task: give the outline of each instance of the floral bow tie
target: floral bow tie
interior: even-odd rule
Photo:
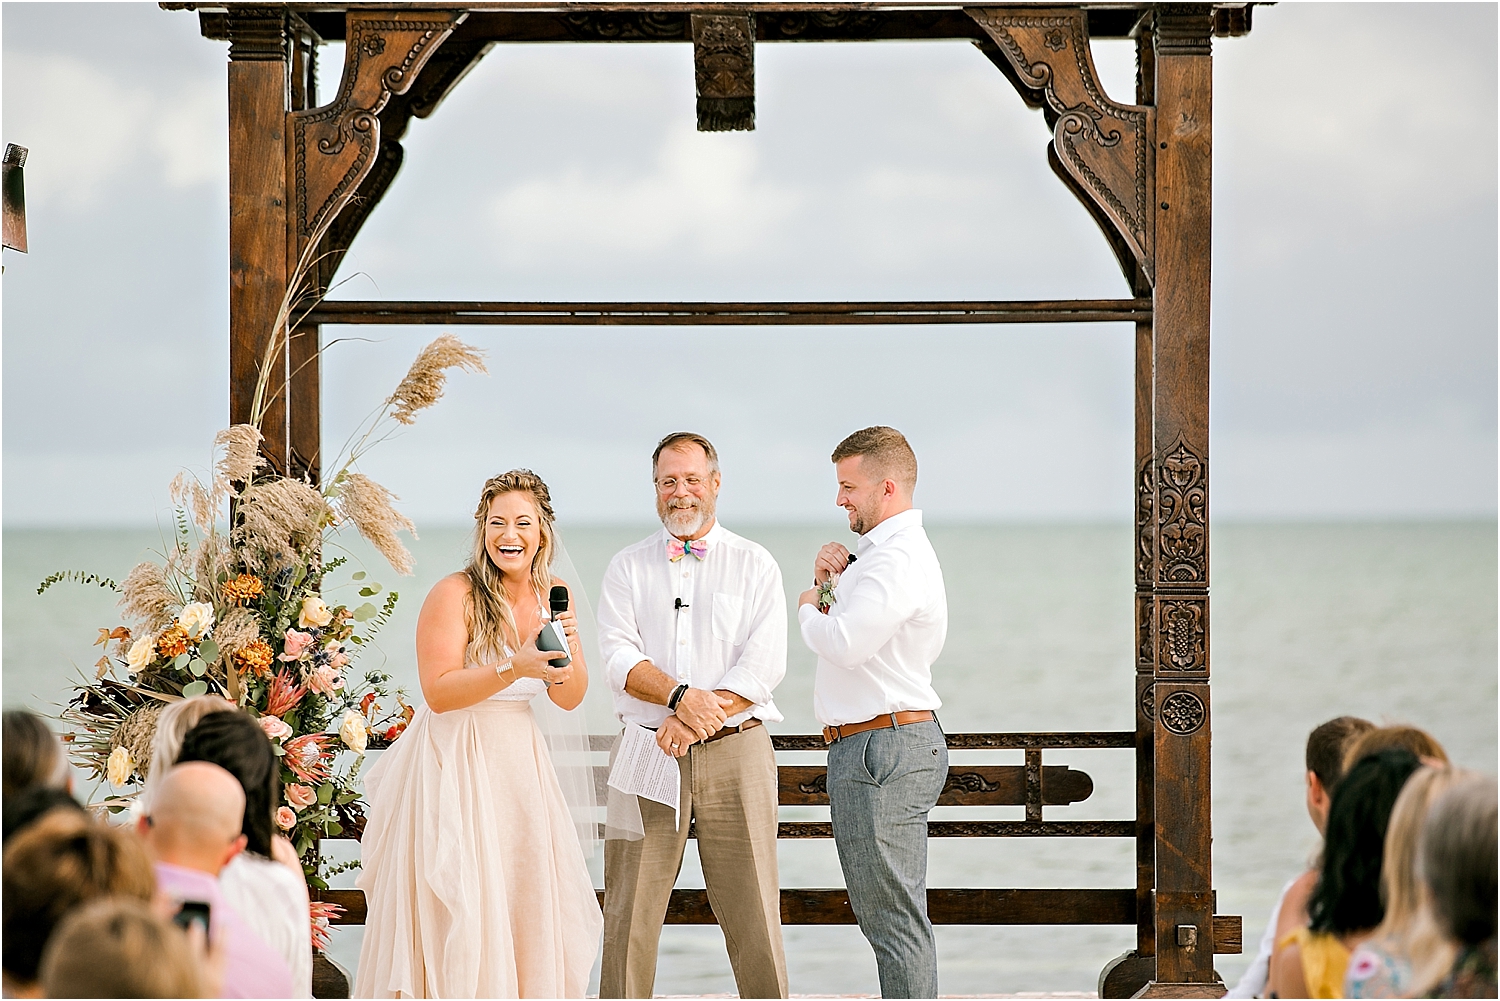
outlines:
[[[705,558],[707,546],[704,540],[691,540],[685,543],[677,538],[668,539],[667,548],[667,554],[671,562],[677,562],[690,553],[694,557],[700,561]]]

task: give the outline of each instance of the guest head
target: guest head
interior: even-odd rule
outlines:
[[[1343,764],[1345,772],[1356,762],[1366,756],[1383,750],[1397,748],[1408,750],[1426,764],[1445,765],[1449,763],[1448,756],[1440,744],[1427,732],[1405,724],[1373,728],[1362,733],[1348,745],[1344,753]]]
[[[487,479],[475,511],[475,528],[471,558],[464,572],[470,583],[470,655],[482,663],[502,657],[505,648],[516,649],[521,641],[503,582],[504,577],[527,582],[538,595],[547,595],[551,585],[551,567],[557,548],[550,493],[544,481],[530,470],[516,469]]]
[[[149,903],[156,885],[149,858],[137,839],[130,831],[95,823],[84,814],[69,810],[55,810],[16,835],[5,847],[3,858],[3,892],[0,896],[3,920],[0,950],[7,989],[13,994],[35,989],[41,957],[48,940],[65,915],[83,903],[105,896],[128,897]]]
[[[142,795],[143,802],[149,804],[161,779],[177,761],[185,735],[210,713],[235,711],[235,705],[220,696],[207,694],[179,700],[165,707],[159,714],[151,745],[152,751]]]
[[[145,816],[138,821],[138,830],[144,842],[158,861],[211,874],[217,876],[223,867],[244,848],[248,840],[242,829],[245,810],[245,795],[238,781],[223,768],[207,762],[195,761],[174,766],[163,778]]]
[[[707,533],[715,523],[717,498],[721,484],[721,475],[716,449],[706,437],[692,432],[674,432],[661,439],[653,452],[652,467],[658,516],[668,531],[678,539],[697,539]]]
[[[1494,776],[1467,772],[1444,791],[1431,808],[1422,831],[1421,869],[1440,928],[1458,943],[1474,946],[1496,938],[1497,878],[1497,791]]]
[[[839,485],[836,504],[847,511],[851,531],[863,535],[888,518],[911,508],[917,477],[917,459],[906,437],[892,427],[875,426],[857,431],[845,438],[832,453]]]
[[[1361,759],[1336,785],[1329,808],[1321,871],[1307,908],[1312,931],[1344,935],[1373,929],[1381,923],[1384,914],[1380,883],[1385,840],[1391,811],[1406,781],[1420,765],[1416,757],[1404,749],[1389,749]]]
[[[1374,724],[1365,719],[1349,716],[1341,716],[1321,724],[1308,735],[1305,752],[1307,810],[1312,821],[1321,835],[1325,832],[1332,791],[1344,773],[1345,753],[1351,744],[1363,734],[1374,729]]]
[[[247,850],[265,857],[271,857],[274,831],[274,812],[280,800],[280,771],[269,739],[262,728],[247,713],[237,711],[224,713],[210,713],[187,732],[183,740],[178,763],[201,761],[217,765],[231,774],[239,782],[245,797],[242,831],[247,837]]]
[[[35,788],[65,789],[69,783],[68,764],[60,742],[41,718],[25,709],[4,711],[0,727],[0,755],[3,759],[3,798],[7,802]]]
[[[40,968],[40,984],[47,998],[185,998],[209,996],[203,990],[198,963],[183,932],[139,900],[115,897],[96,900],[76,910],[61,923],[45,950]]]

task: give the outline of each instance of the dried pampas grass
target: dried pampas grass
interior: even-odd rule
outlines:
[[[150,698],[123,719],[111,734],[109,740],[110,751],[125,746],[135,763],[137,770],[143,778],[148,775],[152,758],[153,745],[158,719],[166,704]]]
[[[146,633],[154,634],[168,626],[174,619],[173,609],[180,603],[177,597],[172,591],[162,568],[153,562],[142,562],[132,569],[121,585],[122,595],[119,604],[124,610],[126,618],[142,624]]]
[[[361,535],[371,542],[396,571],[404,576],[413,573],[414,561],[409,552],[396,537],[396,532],[405,531],[417,538],[415,526],[409,519],[395,510],[392,502],[398,498],[380,484],[361,474],[349,473],[342,478],[338,500],[340,513],[354,524]]]
[[[391,416],[398,422],[408,425],[414,423],[416,413],[433,405],[441,398],[446,380],[446,370],[455,367],[467,371],[487,374],[483,352],[468,345],[452,335],[445,334],[428,344],[419,354],[395,391],[386,401],[386,406],[392,406]]]
[[[298,561],[301,553],[310,547],[334,515],[319,492],[301,481],[280,478],[245,488],[236,511],[240,522],[235,528],[233,538],[247,564],[263,573],[273,572]]]
[[[170,495],[175,506],[190,512],[193,521],[199,530],[205,533],[211,531],[215,520],[217,499],[204,489],[196,478],[184,471],[178,473],[170,485]]]
[[[195,600],[213,604],[218,588],[220,574],[231,569],[231,555],[222,536],[215,534],[210,534],[203,539],[194,554],[194,571],[192,575],[195,587]]]
[[[254,425],[238,424],[222,430],[215,435],[214,446],[224,448],[224,453],[217,465],[218,488],[231,492],[233,483],[249,484],[256,472],[267,463],[258,448],[264,437]]]

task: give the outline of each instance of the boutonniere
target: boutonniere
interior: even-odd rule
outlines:
[[[829,609],[836,600],[835,590],[838,584],[840,575],[832,574],[829,579],[817,586],[817,606],[820,612],[827,613]]]

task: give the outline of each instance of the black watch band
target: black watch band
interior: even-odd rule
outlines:
[[[669,711],[674,711],[683,696],[689,687],[686,683],[678,685],[672,692],[669,697],[666,704]]]

